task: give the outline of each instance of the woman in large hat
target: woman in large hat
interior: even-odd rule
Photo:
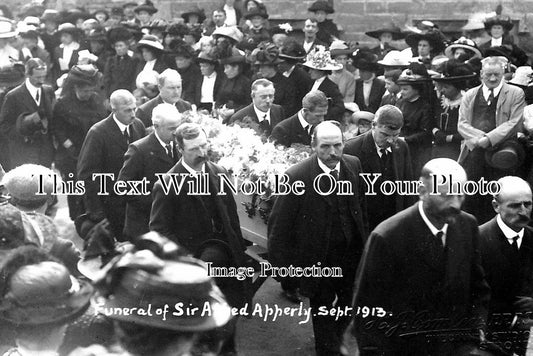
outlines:
[[[443,34],[437,29],[422,33],[412,33],[406,36],[405,40],[412,50],[413,56],[412,60],[421,62],[429,68],[434,57],[442,54],[446,46]]]
[[[201,80],[202,75],[199,67],[195,62],[196,54],[193,48],[184,42],[178,41],[173,41],[169,47],[170,57],[173,57],[176,68],[182,79],[182,99],[191,103],[194,102],[194,94],[196,83]]]
[[[65,180],[76,180],[76,171],[77,159],[83,143],[88,132],[92,125],[101,120],[106,114],[106,109],[103,104],[102,75],[94,65],[75,65],[70,71],[65,81],[59,98],[54,108],[54,119],[56,124],[52,128],[55,139],[58,143],[56,155],[56,165]],[[68,194],[67,198],[71,220],[73,220],[83,212],[81,197]]]
[[[80,48],[80,44],[81,30],[71,23],[63,23],[59,25],[57,33],[60,37],[61,42],[60,46],[55,48],[53,58],[54,58],[53,69],[53,79],[56,80],[62,75],[68,73],[71,67],[78,63],[78,52]]]
[[[462,137],[458,132],[457,126],[459,114],[459,108],[464,92],[471,87],[469,82],[477,76],[471,67],[467,64],[455,59],[450,59],[441,66],[441,73],[432,77],[433,80],[436,84],[441,95],[441,103],[435,107],[435,123],[432,129],[433,141],[432,158],[448,158],[456,160],[459,156]]]
[[[104,27],[100,26],[90,31],[87,37],[87,41],[89,42],[89,52],[99,58],[94,62],[99,71],[103,73],[107,61],[113,54],[109,46],[107,34]]]
[[[237,50],[233,48],[232,55],[219,60],[224,69],[224,74],[221,85],[216,98],[216,106],[218,110],[218,114],[222,117],[223,121],[227,122],[234,113],[251,103],[251,84],[250,79],[243,74],[244,67],[246,63],[245,57]]]
[[[309,74],[313,82],[311,90],[319,90],[332,100],[328,100],[328,111],[325,120],[335,120],[341,122],[345,110],[343,97],[337,85],[330,80],[328,76],[333,71],[342,69],[342,64],[338,63],[331,58],[331,54],[322,46],[316,46],[307,56],[303,66],[309,67]]]
[[[363,49],[357,51],[353,59],[353,65],[360,70],[359,71],[360,78],[356,80],[355,95],[354,101],[362,111],[367,111],[375,113],[379,107],[382,98],[385,93],[385,84],[383,80],[377,77],[382,67],[377,63],[378,56],[368,50],[361,50]]]
[[[282,74],[288,78],[292,82],[296,88],[296,100],[300,103],[305,95],[309,92],[314,82],[310,77],[306,70],[301,67],[301,63],[305,60],[306,54],[303,46],[294,39],[290,38],[286,42],[283,47],[281,47],[278,57],[282,62],[278,64],[278,68]]]
[[[158,9],[154,7],[153,3],[149,0],[145,0],[145,2],[134,8],[134,11],[139,21],[139,25],[142,27],[143,26],[148,26],[150,23],[152,19],[153,13],[154,15],[157,11],[158,13]]]
[[[318,25],[318,31],[316,37],[321,41],[325,43],[329,46],[333,40],[340,38],[340,32],[337,26],[331,19],[327,19],[327,15],[334,13],[333,7],[329,1],[325,0],[316,0],[308,9],[308,11],[313,13]]]
[[[496,16],[488,18],[484,21],[484,26],[487,33],[492,37],[489,41],[482,43],[478,48],[485,54],[484,52],[491,47],[495,47],[505,45],[513,45],[513,40],[509,36],[509,32],[514,26],[513,22],[509,16],[505,16],[501,14],[503,6],[499,5],[496,10]]]
[[[140,61],[137,70],[137,74],[144,70],[154,70],[159,73],[163,72],[165,69],[170,68],[164,57],[164,48],[162,44],[156,36],[150,35],[145,35],[137,44],[137,50],[141,53],[142,57],[142,61]]]
[[[332,73],[328,76],[338,87],[343,97],[345,104],[353,102],[355,95],[355,76],[346,68],[349,58],[353,52],[344,41],[336,40],[332,42],[329,48],[330,54],[333,60],[342,65],[342,69],[332,71]]]
[[[464,62],[469,60],[472,58],[482,58],[482,55],[475,42],[465,37],[462,37],[446,47],[444,54],[450,59],[455,59]]]
[[[386,26],[376,30],[365,32],[366,35],[375,38],[379,40],[379,45],[371,49],[372,53],[378,55],[378,59],[383,59],[386,54],[392,50],[399,50],[390,43],[393,41],[397,41],[402,39],[406,36],[397,26],[392,23],[390,23]]]
[[[431,146],[431,134],[433,115],[433,110],[430,98],[433,94],[433,91],[431,79],[424,65],[420,63],[411,63],[408,69],[404,70],[400,76],[397,82],[401,89],[402,98],[395,105],[402,111],[404,118],[404,124],[400,134],[408,145],[413,159],[413,167],[415,175],[419,174],[422,167],[430,158]]]
[[[219,63],[211,51],[209,52],[200,52],[197,58],[197,60],[202,76],[199,81],[195,82],[195,91],[194,100],[192,103],[196,104],[198,108],[212,112],[214,107],[215,99],[221,84],[223,76],[219,69]]]
[[[244,41],[256,47],[260,43],[264,41],[271,41],[271,36],[268,28],[270,27],[264,24],[268,24],[268,14],[264,11],[258,9],[254,9],[245,13],[244,17],[251,22],[251,26],[246,27],[243,31],[244,37]]]

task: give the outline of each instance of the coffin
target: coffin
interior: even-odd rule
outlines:
[[[266,204],[261,202],[259,197],[257,196],[246,195],[240,192],[235,196],[242,234],[244,238],[266,249],[267,247],[267,222],[261,217],[261,213],[268,214],[265,206]],[[252,205],[256,207],[252,209]]]

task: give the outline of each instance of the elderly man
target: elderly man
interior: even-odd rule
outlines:
[[[123,198],[116,195],[111,185],[117,178],[124,161],[123,157],[129,144],[145,136],[145,128],[142,122],[135,117],[135,97],[127,90],[119,89],[111,94],[110,101],[112,112],[108,117],[92,126],[88,132],[80,152],[77,167],[78,179],[84,181],[86,192],[84,197],[85,208],[91,220],[98,222],[105,218],[109,220],[111,230],[117,238],[121,241],[125,215],[125,204]],[[94,179],[92,174],[112,174],[113,178],[107,179],[103,177]],[[105,189],[108,194],[103,194],[102,189]]]
[[[163,103],[155,107],[152,113],[152,120],[155,131],[130,145],[124,157],[124,163],[117,180],[130,181],[140,181],[144,179],[148,181],[146,190],[144,195],[133,195],[127,196],[126,217],[124,229],[124,235],[130,239],[148,232],[152,199],[150,194],[157,179],[156,173],[167,173],[178,160],[179,155],[175,145],[173,134],[180,122],[182,116],[174,105]]]
[[[305,194],[297,194],[293,191],[287,195],[279,195],[274,204],[268,223],[268,243],[269,259],[272,264],[281,267],[289,266],[339,268],[343,271],[341,278],[328,278],[317,276],[302,278],[293,277],[290,281],[293,288],[299,287],[301,293],[310,298],[310,304],[313,309],[312,317],[317,355],[341,355],[340,350],[343,333],[350,319],[331,315],[320,315],[319,309],[336,307],[343,308],[350,306],[355,273],[367,235],[365,195],[359,174],[362,170],[358,158],[343,154],[343,138],[341,130],[337,123],[327,121],[318,125],[313,134],[312,146],[315,152],[311,157],[290,168],[286,173],[290,182],[302,181],[305,187]],[[343,195],[334,187],[342,181],[351,184],[351,194]],[[317,177],[321,177],[315,188],[314,183]],[[329,191],[333,193],[322,194]]]
[[[519,177],[507,176],[498,180],[500,187],[499,193],[494,196],[492,203],[497,215],[488,222],[480,226],[480,248],[483,265],[491,292],[489,327],[488,332],[494,334],[501,343],[511,342],[511,348],[505,347],[511,352],[521,355],[525,353],[531,325],[525,314],[533,312],[533,231],[528,225],[531,219],[532,203],[532,192],[528,183]]]
[[[266,79],[258,79],[252,83],[251,90],[252,104],[249,105],[236,112],[230,119],[230,123],[243,122],[245,118],[249,118],[255,123],[259,124],[259,129],[258,133],[267,137],[271,134],[272,130],[275,126],[286,118],[283,107],[279,105],[273,104],[275,92],[274,84],[270,81]]]
[[[274,142],[289,147],[293,144],[297,144],[310,145],[313,131],[316,126],[324,120],[328,110],[328,100],[324,93],[318,90],[312,91],[305,95],[302,101],[302,109],[295,115],[284,120],[274,127],[270,139]]]
[[[495,180],[511,172],[490,166],[485,160],[485,156],[488,150],[495,150],[504,142],[516,137],[517,132],[521,131],[523,110],[525,106],[524,93],[522,89],[506,84],[503,78],[507,62],[503,57],[490,57],[483,60],[481,75],[482,85],[468,90],[462,99],[459,112],[458,131],[464,139],[458,161],[464,166],[470,180],[477,181],[483,177],[487,180]],[[492,214],[489,197],[481,196],[468,196],[464,209],[474,214],[480,223],[484,223],[491,218]]]
[[[373,230],[377,225],[386,219],[409,206],[413,202],[406,191],[385,195],[379,187],[386,181],[410,181],[412,177],[412,166],[408,146],[403,140],[398,140],[403,123],[403,113],[396,107],[389,104],[377,109],[371,130],[346,142],[343,153],[357,156],[360,160],[366,177],[364,178],[366,189],[369,214],[369,229]],[[367,194],[373,191],[376,194]]]
[[[159,104],[166,103],[174,105],[178,110],[181,113],[191,109],[191,104],[188,102],[181,99],[182,89],[182,80],[180,75],[176,70],[170,69],[165,69],[159,76],[158,81],[159,95],[140,106],[136,112],[136,117],[140,119],[147,128],[152,125],[151,117],[153,109]]]
[[[0,133],[7,138],[11,167],[3,167],[7,169],[13,168],[25,163],[32,163],[50,167],[54,157],[54,149],[50,127],[53,116],[54,94],[53,90],[50,86],[44,85],[48,71],[45,63],[40,58],[32,58],[26,62],[26,78],[25,82],[8,92],[4,100],[0,113]]]
[[[445,177],[461,187],[467,180],[465,170],[455,161],[445,158],[430,160],[422,169],[419,188],[420,200],[412,206],[384,221],[372,232],[367,242],[356,281],[354,309],[356,313],[353,331],[357,339],[361,355],[445,355],[468,354],[458,352],[459,346],[469,349],[474,345],[464,345],[465,334],[482,337],[481,331],[485,321],[490,292],[484,277],[479,250],[479,233],[475,217],[461,211],[463,195],[449,190],[450,186],[442,183]],[[459,328],[463,331],[454,334],[452,329]]]

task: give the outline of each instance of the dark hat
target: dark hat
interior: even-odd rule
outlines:
[[[87,37],[88,41],[98,41],[107,42],[108,39],[106,31],[104,27],[99,26],[96,28],[92,29]]]
[[[453,58],[453,51],[458,48],[460,48],[464,49],[473,53],[473,57],[483,58],[481,52],[474,41],[465,37],[462,37],[455,41],[451,44],[447,46],[444,52],[445,55],[449,58]]]
[[[231,310],[224,297],[208,273],[207,268],[203,262],[195,258],[181,256],[179,248],[171,241],[163,237],[156,238],[146,242],[146,236],[150,234],[159,234],[153,232],[141,237],[141,241],[135,243],[135,249],[115,258],[103,270],[100,278],[94,281],[102,296],[101,302],[105,308],[132,308],[157,310],[168,305],[173,306],[180,303],[188,307],[198,307],[200,311],[209,308],[210,313],[203,313],[199,312],[193,315],[185,314],[179,317],[170,315],[166,320],[155,312],[151,315],[140,313],[131,313],[127,315],[120,313],[108,313],[107,317],[118,320],[161,329],[192,332],[209,330],[225,325],[231,318]]]
[[[333,7],[330,3],[329,1],[323,0],[316,0],[308,9],[308,11],[313,12],[320,11],[324,11],[329,14],[334,13],[334,11]]]
[[[213,56],[211,52],[209,53],[207,53],[203,51],[201,51],[198,56],[197,58],[197,62],[201,63],[202,62],[216,65],[218,64],[218,60]]]
[[[511,171],[518,167],[522,165],[525,156],[525,152],[523,147],[520,143],[515,140],[507,140],[491,149],[487,149],[485,155],[485,159],[488,164],[493,167],[498,169]]]
[[[127,29],[130,33],[132,38],[133,38],[137,41],[138,41],[142,38],[144,34],[138,24],[129,22],[127,21],[122,21],[119,25]]]
[[[74,85],[80,85],[97,86],[100,82],[102,75],[94,65],[90,64],[86,64],[82,65],[76,65],[71,68],[66,79],[68,81]]]
[[[134,12],[137,13],[142,12],[140,11],[145,11],[151,14],[158,12],[158,9],[155,8],[153,4],[150,0],[144,0],[146,1],[142,4],[134,8]]]
[[[90,14],[86,12],[83,10],[76,8],[65,11],[61,12],[62,21],[60,22],[74,24],[79,20],[86,20],[90,18]]]
[[[295,40],[289,40],[284,43],[282,48],[280,49],[279,58],[292,61],[299,62],[304,60],[306,56],[306,52],[302,45]]]
[[[199,19],[198,20],[199,23],[202,23],[206,18],[206,16],[204,10],[199,8],[196,4],[188,10],[181,14],[181,17],[186,21],[184,22],[188,22],[188,17],[191,15],[197,15]]]
[[[264,19],[268,19],[269,16],[266,11],[262,10],[258,8],[254,8],[256,9],[252,9],[252,10],[245,13],[244,18],[249,19],[253,18],[251,17],[259,16],[263,18]]]
[[[445,48],[445,38],[439,30],[431,30],[425,33],[412,33],[406,36],[405,40],[408,45],[412,48],[417,48],[418,44],[420,40],[426,40],[432,48],[432,52],[437,53],[442,52]]]
[[[398,79],[396,84],[401,85],[407,85],[425,83],[430,82],[431,78],[428,73],[426,67],[422,63],[414,62],[410,64],[408,69],[404,70]]]
[[[103,13],[106,17],[107,20],[109,18],[109,14],[105,9],[101,8],[96,10],[91,14],[91,17],[96,18],[96,14],[101,13]]]
[[[49,21],[59,22],[59,12],[55,10],[51,9],[46,9],[43,13],[40,19],[42,22]]]
[[[107,33],[108,38],[110,43],[113,44],[119,41],[123,41],[127,42],[130,41],[133,36],[131,32],[126,28],[122,26],[118,26],[120,27],[115,27],[110,29]]]
[[[10,66],[0,67],[0,87],[12,88],[19,85],[24,81],[25,77],[25,69],[23,63],[15,63]]]
[[[37,30],[35,29],[29,28],[31,29],[25,29],[24,31],[20,31],[19,34],[20,37],[23,38],[37,39],[39,38],[39,34]]]
[[[155,19],[151,21],[150,22],[148,25],[142,26],[143,30],[145,28],[150,30],[155,29],[162,31],[165,31],[168,26],[168,22],[166,20],[162,19]]]
[[[334,40],[331,44],[329,48],[330,53],[333,58],[340,55],[351,55],[353,52],[345,42],[341,40]]]
[[[122,8],[131,7],[137,7],[138,5],[138,3],[131,1],[130,1],[126,2],[126,3],[122,5]]]
[[[26,265],[17,270],[11,277],[7,291],[0,304],[0,319],[16,325],[41,325],[65,322],[73,320],[84,312],[88,307],[94,290],[90,284],[72,276],[64,265],[51,261],[46,261],[36,264]]]
[[[188,26],[182,23],[173,23],[168,26],[165,32],[167,34],[169,34],[182,37],[185,35],[190,33],[190,30]]]
[[[493,25],[501,25],[505,31],[509,31],[513,28],[514,24],[513,25],[512,21],[509,16],[496,15],[496,16],[488,18],[484,22],[485,29],[486,29],[489,33]]]
[[[196,56],[194,49],[191,46],[180,40],[174,40],[169,44],[169,48],[168,53],[174,57],[195,58]]]
[[[392,35],[393,40],[399,40],[405,37],[405,33],[402,33],[401,29],[394,24],[392,23],[388,23],[385,27],[372,31],[365,32],[366,35],[374,38],[379,39],[383,33],[391,33]]]
[[[250,56],[253,64],[258,65],[276,65],[284,61],[278,58],[279,54],[279,50],[277,46],[272,43],[266,43],[261,43],[257,48],[253,50]]]
[[[235,53],[230,56],[222,58],[219,60],[220,64],[224,65],[227,64],[242,64],[246,62],[246,60],[245,56],[239,53]]]
[[[378,56],[368,50],[362,49],[359,49],[353,58],[353,66],[361,70],[369,71],[374,73],[380,71],[380,67],[378,63]]]
[[[111,8],[111,12],[110,10],[112,16],[118,16],[122,17],[123,15],[123,11],[124,11],[123,7],[122,7],[115,6]],[[137,6],[136,4],[135,6]]]
[[[162,52],[164,49],[163,45],[161,44],[156,36],[152,35],[144,35],[137,45],[137,49],[139,49],[139,50],[144,47],[160,52]]]
[[[19,115],[16,120],[16,132],[22,136],[31,136],[38,132],[45,130],[45,128],[38,112],[29,113],[27,112]]]
[[[472,79],[476,78],[477,76],[470,65],[456,60],[451,59],[441,64],[441,73],[432,77],[433,80],[437,82],[451,83],[462,82]]]
[[[497,46],[486,49],[484,53],[485,57],[498,56],[502,56],[508,59],[510,63],[518,67],[526,65],[529,59],[526,53],[520,48],[511,44],[504,44],[501,46]]]
[[[18,208],[4,201],[0,206],[0,258],[2,258],[6,255],[13,249],[32,242],[26,241],[25,236],[21,212]]]

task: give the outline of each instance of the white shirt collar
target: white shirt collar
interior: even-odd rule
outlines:
[[[483,84],[482,86],[483,94],[485,100],[488,100],[490,94],[490,90],[487,86]],[[504,81],[503,79],[502,79],[499,85],[494,90],[493,88],[493,93],[494,97],[496,97],[498,96],[500,91],[502,88]]]
[[[202,165],[201,172],[195,170],[191,167],[181,158],[180,161],[185,169],[191,174],[194,175],[201,173],[205,173],[205,163]]]
[[[518,232],[515,231],[505,224],[500,215],[499,213],[496,218],[497,223],[500,229],[511,245],[513,243],[513,239],[517,234],[519,237],[517,240],[517,244],[519,248],[520,248],[522,241],[522,240],[524,233],[524,228],[523,228]]]
[[[270,107],[269,110],[266,112],[260,111],[254,104],[253,107],[259,122],[261,122],[265,119],[265,115],[266,115],[266,119],[269,123],[271,122],[270,117]]]
[[[126,125],[122,123],[118,120],[114,114],[112,115],[113,119],[118,126],[121,132],[123,133],[126,128],[130,126],[128,125]]]
[[[216,70],[215,72],[214,70],[212,74],[211,72],[211,75],[207,76],[203,76],[208,79],[212,79],[216,78],[217,74]]]
[[[154,132],[155,136],[159,142],[163,147],[166,151],[166,147],[167,143],[163,142],[157,133],[157,130],[156,132],[154,128]],[[172,150],[173,148],[173,142],[171,139],[170,142],[167,144],[170,144]]]
[[[37,92],[41,91],[40,90],[40,88],[36,87],[32,84],[31,83],[29,79],[27,78],[25,81],[26,88],[27,88],[33,98],[35,99]]]
[[[283,75],[286,77],[289,77],[291,75],[295,68],[295,65],[293,66],[288,70],[284,72],[283,71]]]
[[[67,49],[72,51],[77,50],[79,49],[80,45],[78,42],[71,42],[70,44],[66,45],[65,45],[61,43],[59,46],[60,48]]]
[[[324,173],[331,174],[329,173],[333,170],[332,169],[328,167],[317,157],[319,167],[323,170]],[[334,169],[337,170],[338,174],[340,174],[340,160],[335,167]]]
[[[298,112],[298,118],[301,125],[304,129],[305,130],[308,125],[310,125],[305,119],[303,115],[302,110],[301,110],[299,111]]]
[[[497,39],[493,38],[491,38],[491,47],[502,46],[502,41],[503,37],[501,37]]]
[[[424,211],[423,206],[423,202],[421,201],[420,200],[418,206],[419,212],[423,220],[434,236],[437,236],[437,233],[441,231],[443,232],[443,238],[444,240],[447,232],[448,224],[446,223],[440,230],[435,227],[428,218]]]
[[[372,131],[372,135],[374,139],[374,143],[379,157],[381,158],[382,154],[381,151],[381,147],[378,146],[375,141],[375,133],[376,132]],[[385,150],[388,154],[393,152],[391,146],[388,146]]]
[[[318,79],[316,79],[313,85],[313,89],[311,90],[318,90],[318,88],[327,77],[327,76],[328,75],[324,76]]]

